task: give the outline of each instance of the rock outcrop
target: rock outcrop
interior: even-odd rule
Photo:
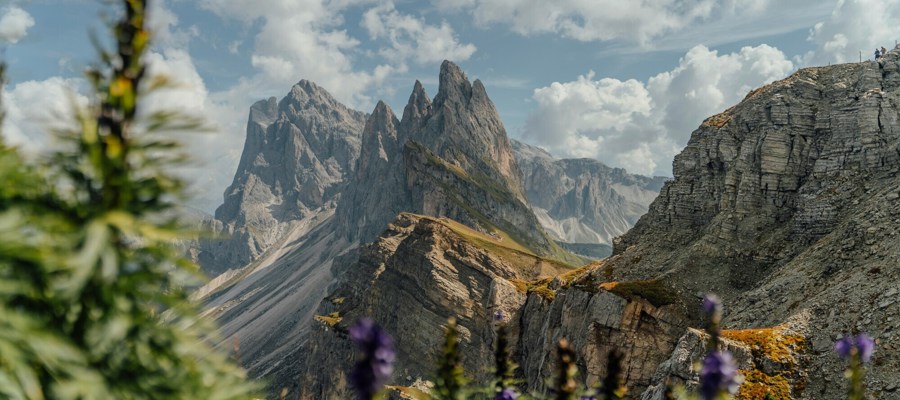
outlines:
[[[788,78],[751,92],[740,104],[705,121],[674,161],[674,180],[667,183],[644,217],[615,246],[615,255],[608,264],[613,279],[664,279],[688,298],[715,291],[726,298],[726,326],[734,328],[761,328],[779,325],[800,313],[808,313],[810,353],[808,384],[798,398],[837,399],[845,395],[840,362],[833,354],[832,343],[841,334],[864,331],[876,337],[880,351],[867,378],[871,392],[888,397],[898,395],[896,383],[900,378],[900,353],[893,344],[900,333],[900,309],[896,288],[900,278],[900,237],[896,233],[900,218],[900,51],[889,52],[882,63],[871,62],[802,69]]]
[[[399,346],[395,384],[407,385],[432,379],[437,349],[443,339],[442,330],[449,316],[456,316],[463,341],[462,354],[467,370],[476,372],[475,379],[483,378],[492,359],[494,335],[493,316],[497,310],[508,316],[517,316],[527,296],[515,282],[556,275],[571,268],[556,261],[540,258],[510,244],[449,219],[401,214],[376,241],[362,249],[357,262],[347,266],[317,311],[317,321],[310,335],[308,345],[296,351],[308,357],[297,375],[283,383],[292,398],[299,393],[301,399],[352,398],[345,376],[357,355],[346,333],[350,326],[361,317],[370,316],[393,334]]]
[[[611,255],[613,238],[622,235],[635,224],[640,217],[646,213],[649,205],[656,197],[666,178],[662,177],[651,178],[627,173],[624,169],[609,167],[594,159],[556,159],[542,149],[512,140],[512,145],[517,162],[522,171],[525,190],[530,206],[546,231],[565,248],[588,257],[601,258]]]
[[[225,192],[225,201],[216,211],[216,219],[221,222],[220,232],[227,240],[208,241],[204,245],[203,265],[208,274],[214,276],[230,268],[242,267],[258,257],[281,239],[298,223],[315,214],[323,207],[333,207],[342,186],[355,168],[360,149],[360,138],[366,117],[363,113],[348,108],[334,99],[327,91],[303,79],[280,102],[273,98],[257,102],[251,107],[247,129],[247,137],[241,159],[233,183]]]

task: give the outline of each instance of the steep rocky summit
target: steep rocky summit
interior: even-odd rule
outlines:
[[[220,223],[221,235],[229,239],[206,242],[200,261],[210,275],[216,275],[230,268],[241,267],[255,259],[285,236],[292,226],[320,213],[322,208],[334,207],[334,202],[348,176],[353,174],[360,151],[360,138],[366,117],[363,113],[348,108],[334,99],[328,92],[311,82],[304,80],[297,83],[281,101],[272,98],[258,102],[251,107],[247,130],[247,138],[234,181],[225,193],[225,201],[216,211],[215,217]]]
[[[510,143],[496,109],[478,79],[472,84],[456,64],[446,61],[441,66],[438,92],[432,103],[420,82],[416,82],[400,121],[386,104],[380,102],[366,124],[361,152],[356,171],[338,207],[337,216],[342,234],[352,241],[368,242],[372,240],[402,211],[450,218],[485,232],[503,232],[542,255],[568,257],[549,237],[527,205],[520,173]]]

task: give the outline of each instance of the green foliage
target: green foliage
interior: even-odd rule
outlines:
[[[23,399],[248,399],[255,388],[245,382],[244,371],[228,362],[228,356],[211,345],[212,325],[201,318],[182,286],[196,281],[198,270],[171,245],[175,239],[188,237],[173,220],[164,218],[180,195],[181,183],[163,170],[181,159],[175,152],[176,143],[162,138],[162,132],[196,127],[194,120],[171,113],[152,113],[139,119],[142,97],[165,81],[145,82],[142,56],[148,48],[150,35],[145,26],[146,0],[123,0],[121,19],[114,27],[116,51],[101,53],[102,64],[90,74],[97,100],[92,108],[77,115],[79,130],[58,133],[69,145],[44,161],[25,162],[14,149],[0,145],[0,229],[0,398]]]
[[[434,392],[434,400],[461,400],[466,398],[463,390],[466,384],[466,380],[463,375],[463,369],[460,358],[459,347],[459,334],[455,318],[450,318],[447,322],[444,345],[439,356],[437,377]]]
[[[572,400],[577,399],[577,394],[578,384],[575,379],[578,373],[578,369],[576,363],[576,354],[566,339],[561,339],[558,344],[557,349],[557,374],[555,387],[557,400]]]
[[[512,387],[516,382],[514,378],[515,369],[518,367],[512,360],[512,356],[509,347],[509,336],[508,329],[505,323],[500,321],[497,327],[497,342],[495,352],[495,375],[497,392],[501,391],[505,388]],[[499,316],[502,318],[502,314]]]

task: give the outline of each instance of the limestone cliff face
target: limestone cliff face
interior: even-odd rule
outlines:
[[[632,392],[643,388],[650,384],[659,364],[668,358],[688,322],[677,304],[654,305],[641,297],[627,298],[607,290],[591,287],[571,286],[557,290],[552,301],[533,293],[521,311],[521,336],[518,351],[518,360],[528,388],[540,392],[547,392],[546,383],[551,382],[556,371],[555,349],[560,339],[566,338],[578,355],[579,378],[589,385],[596,385],[606,376],[607,358],[610,351],[617,350],[624,354],[623,365],[626,382]]]
[[[508,243],[448,219],[401,214],[375,242],[362,248],[357,261],[343,266],[335,265],[339,277],[317,311],[318,316],[307,345],[297,351],[305,363],[296,368],[297,375],[283,383],[290,391],[292,397],[298,394],[304,399],[351,398],[352,394],[347,386],[346,375],[357,355],[345,332],[359,317],[370,316],[395,337],[399,350],[395,383],[402,385],[420,384],[433,378],[436,352],[443,338],[442,327],[450,316],[456,316],[461,331],[462,353],[467,370],[475,372],[475,379],[483,379],[492,360],[494,336],[493,315],[498,310],[511,317],[514,327],[527,296],[514,282],[552,276],[568,269],[566,265],[534,256]]]
[[[338,102],[325,90],[304,79],[294,86],[289,94],[279,102],[272,98],[258,102],[251,107],[247,130],[247,137],[239,166],[233,184],[225,191],[225,201],[216,211],[216,219],[221,222],[221,232],[228,240],[205,243],[206,256],[205,269],[211,276],[231,268],[241,267],[258,257],[286,234],[292,225],[316,213],[320,207],[331,207],[348,175],[353,173],[360,150],[360,138],[365,120],[365,114],[350,109]]]
[[[634,225],[641,216],[646,213],[649,205],[658,194],[666,178],[660,177],[652,178],[631,174],[620,168],[611,168],[594,159],[556,159],[542,149],[512,140],[514,153],[524,178],[524,185],[529,204],[543,226],[556,240],[569,244],[577,253],[581,247],[586,250],[593,248],[600,252],[592,255],[598,258],[609,256],[613,238],[623,234]]]
[[[882,350],[869,377],[871,390],[896,396],[898,375],[900,355],[894,345],[900,328],[896,286],[900,278],[900,237],[894,234],[900,224],[900,63],[899,51],[891,51],[882,64],[872,62],[803,69],[788,78],[752,92],[739,105],[706,120],[674,162],[674,180],[666,184],[648,212],[615,246],[615,255],[608,265],[616,279],[664,278],[688,297],[710,291],[726,296],[726,324],[735,328],[775,326],[801,313],[808,313],[810,353],[809,382],[800,398],[837,399],[844,395],[840,366],[831,349],[834,338],[845,332],[867,331],[876,337]]]

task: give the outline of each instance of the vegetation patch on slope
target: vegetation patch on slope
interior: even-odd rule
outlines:
[[[559,288],[578,287],[594,293],[594,285],[582,286],[583,278],[590,272],[602,266],[604,262],[596,262],[579,268],[570,270],[555,276],[548,277],[528,282],[520,280],[512,280],[512,282],[521,293],[533,293],[546,300],[551,301],[555,299],[556,291],[550,287],[554,281],[558,281]]]
[[[619,296],[628,300],[633,300],[637,298],[641,298],[646,300],[656,307],[660,307],[675,303],[679,300],[674,290],[658,280],[646,280],[644,281],[608,282],[600,284],[599,288]]]
[[[331,327],[335,326],[341,322],[343,318],[340,316],[339,312],[333,312],[325,316],[319,315],[314,316],[314,319]]]
[[[790,399],[798,397],[805,387],[805,380],[793,374],[799,370],[798,354],[806,349],[807,345],[805,336],[789,332],[783,325],[771,328],[736,330],[724,330],[720,333],[723,338],[732,340],[750,346],[755,368],[741,371],[745,379],[736,397],[738,399],[761,399],[768,396],[773,399]],[[776,365],[776,371],[764,371],[758,366],[763,362]]]
[[[484,229],[512,239],[524,252],[535,255],[534,249],[548,248],[541,253],[571,267],[584,265],[588,260],[562,248],[543,231],[539,232],[546,242],[545,246],[530,240],[527,235],[508,223],[503,225],[503,221],[498,221],[504,226],[499,226],[482,213],[470,205],[468,201],[459,198],[454,189],[441,179],[426,173],[426,177],[430,179],[444,190],[444,194],[455,204],[464,210]],[[484,191],[491,198],[500,203],[515,203],[519,201],[514,195],[504,188],[498,185],[488,176],[478,172],[471,174],[467,172],[458,165],[444,160],[420,144],[410,140],[406,145],[409,149],[421,153],[431,166],[441,171],[448,171],[461,180]],[[522,208],[527,208],[523,203]]]
[[[441,224],[449,229],[471,244],[503,259],[524,273],[532,273],[538,276],[550,277],[573,270],[571,266],[556,260],[542,257],[536,254],[502,230],[494,230],[489,234],[479,231],[453,220],[446,218],[435,219],[423,216],[418,216]]]

